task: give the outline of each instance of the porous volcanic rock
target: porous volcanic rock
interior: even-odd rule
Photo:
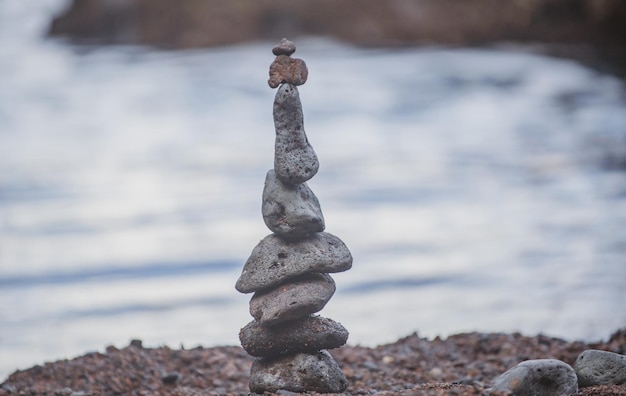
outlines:
[[[305,318],[282,323],[278,326],[262,326],[256,321],[252,321],[242,328],[239,335],[242,347],[252,356],[259,357],[271,357],[302,352],[313,352],[325,349],[337,348],[345,344],[348,338],[348,331],[340,324],[330,319],[317,316],[309,316]]]
[[[345,391],[348,386],[348,381],[338,364],[327,351],[323,350],[310,354],[297,354],[293,356],[270,359],[263,358],[255,360],[252,366],[252,374],[250,380],[250,390],[257,393],[270,392],[276,392],[282,389],[289,389],[293,392],[339,393]]]
[[[283,283],[289,279],[309,273],[332,273],[346,271],[352,267],[352,256],[345,244],[338,237],[326,232],[314,234],[306,239],[293,242],[286,241],[274,234],[268,235],[254,248],[249,258],[245,264],[241,275],[236,284],[236,289],[244,294],[268,289]]]
[[[257,292],[250,301],[250,313],[261,325],[272,326],[286,321],[304,317],[322,310],[334,293],[336,288],[334,280],[329,274],[313,273],[281,285],[276,288],[264,293]]]
[[[286,55],[278,55],[274,61],[270,66],[268,85],[272,88],[276,88],[281,84],[287,83],[296,86],[303,85],[306,81],[308,77],[308,69],[305,62],[303,60],[296,58],[292,58]]]
[[[276,137],[275,144],[274,169],[278,178],[288,184],[300,184],[312,178],[319,171],[319,163],[317,155],[309,142],[304,129],[302,107],[297,88],[290,84],[282,84],[279,88],[275,97],[273,113]]]
[[[284,183],[277,178],[274,169],[267,172],[263,194],[262,213],[265,224],[273,232],[287,239],[302,239],[312,234],[324,231],[325,226],[324,219],[318,199],[306,183],[296,185]]]
[[[570,395],[578,392],[578,384],[576,374],[571,366],[557,359],[535,359],[525,361],[507,371],[495,379],[492,391],[510,391],[514,395],[520,396],[527,395]]]
[[[584,350],[578,357],[574,365],[574,369],[578,378],[578,383],[580,387],[585,387],[595,385],[617,385],[626,384],[626,356],[608,351],[596,350]]]

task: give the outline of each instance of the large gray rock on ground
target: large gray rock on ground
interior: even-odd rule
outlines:
[[[345,344],[348,338],[348,332],[341,324],[330,319],[317,316],[310,316],[305,318],[283,323],[277,326],[263,326],[257,321],[250,322],[240,331],[239,336],[242,346],[248,354],[257,357],[271,357],[306,352],[313,352],[324,349],[331,349],[339,347]]]
[[[311,189],[304,183],[295,185],[284,183],[277,178],[274,169],[267,172],[263,194],[262,213],[265,224],[273,232],[285,238],[294,240],[304,238],[314,233],[323,231],[325,227],[324,220],[319,201]]]
[[[578,392],[578,383],[576,374],[572,368],[567,364],[559,360],[553,359],[538,359],[525,361],[512,368],[504,373],[495,380],[491,391],[510,391],[514,395],[522,396],[527,395],[543,396],[566,395]]]
[[[323,350],[310,354],[298,354],[294,356],[287,356],[274,359],[257,359],[253,362],[249,384],[251,392],[258,393],[270,392],[274,393],[280,390],[295,392],[342,393],[348,388],[348,381],[337,363],[327,351]]]
[[[611,352],[599,350],[584,350],[578,357],[574,365],[574,369],[578,377],[578,383],[580,387],[584,387],[596,385],[617,385],[626,384],[626,356]]]
[[[345,271],[352,267],[352,257],[347,247],[337,236],[324,232],[314,234],[306,239],[292,242],[287,241],[274,234],[268,235],[254,248],[244,267],[241,275],[236,284],[236,288],[239,292],[248,293],[270,289],[293,278],[309,273],[333,273]]]
[[[283,284],[265,293],[257,292],[250,301],[250,313],[261,325],[272,326],[285,321],[302,318],[322,310],[334,293],[336,289],[335,283],[330,275],[316,273],[306,275],[294,281]]]
[[[319,169],[319,163],[316,153],[308,141],[304,130],[302,108],[297,88],[291,84],[285,83],[280,86],[275,97],[273,112],[276,135],[275,142],[275,150],[274,167],[277,177],[285,183],[294,184],[300,184],[312,178]]]

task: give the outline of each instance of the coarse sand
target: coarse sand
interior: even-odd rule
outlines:
[[[350,383],[346,395],[484,395],[495,377],[524,360],[547,358],[559,359],[571,365],[584,349],[598,349],[626,354],[626,328],[615,332],[607,341],[594,343],[570,342],[542,335],[530,337],[519,334],[485,333],[468,333],[429,340],[412,334],[393,343],[372,348],[349,345],[329,351],[341,366]],[[135,340],[122,350],[110,345],[103,353],[91,353],[69,360],[61,360],[13,373],[0,387],[0,396],[17,395],[69,395],[79,396],[102,395],[162,395],[166,396],[217,395],[249,395],[248,380],[252,359],[240,346],[200,347],[192,349],[144,348],[140,340]],[[577,395],[626,395],[626,385],[581,388]],[[278,394],[288,395],[293,393],[282,391]]]

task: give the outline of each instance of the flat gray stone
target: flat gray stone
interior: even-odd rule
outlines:
[[[626,356],[611,352],[599,350],[584,350],[578,357],[574,365],[574,369],[578,377],[578,383],[580,387],[586,387],[596,385],[617,385],[626,384]]]
[[[250,322],[240,331],[239,336],[242,346],[248,354],[257,357],[271,357],[306,352],[310,353],[324,349],[331,349],[339,347],[345,344],[348,338],[348,332],[341,324],[330,319],[317,316],[309,316],[304,318],[283,323],[278,326],[263,326],[257,321]]]
[[[335,283],[330,275],[326,274],[312,273],[290,282],[283,284],[272,290],[264,293],[258,292],[253,296],[250,302],[250,313],[261,325],[272,326],[285,321],[302,318],[322,310],[334,293],[336,289]]]
[[[294,185],[284,183],[277,178],[274,169],[267,172],[263,194],[262,213],[265,224],[273,232],[287,239],[302,239],[314,233],[323,231],[325,227],[323,216],[318,199],[306,183]]]
[[[327,351],[323,350],[312,354],[299,354],[272,359],[255,359],[252,365],[249,386],[251,392],[261,394],[265,392],[275,393],[281,390],[302,393],[306,392],[329,393],[342,393],[348,388],[348,381],[337,363]]]
[[[309,143],[304,129],[302,107],[296,86],[285,82],[279,88],[275,97],[273,112],[276,135],[275,142],[275,150],[274,167],[277,177],[285,183],[294,184],[300,184],[310,179],[317,173],[319,166],[317,155]]]
[[[514,395],[544,395],[548,396],[553,395],[568,395],[578,392],[578,384],[576,374],[572,368],[567,364],[559,360],[553,359],[538,359],[536,360],[528,360],[521,363],[502,374],[495,381],[491,390],[496,391],[510,391]]]
[[[296,277],[309,273],[333,273],[345,271],[352,267],[352,257],[346,245],[337,237],[329,233],[321,232],[313,235],[303,240],[289,242],[274,234],[268,235],[254,248],[243,269],[241,275],[236,283],[236,289],[242,293],[249,293],[269,289]]]

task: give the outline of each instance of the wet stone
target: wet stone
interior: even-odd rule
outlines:
[[[312,354],[300,354],[272,359],[257,359],[253,362],[249,384],[251,392],[262,394],[266,392],[277,392],[281,390],[296,392],[341,393],[348,388],[348,381],[337,363],[327,351],[323,350]]]
[[[285,38],[284,38],[272,49],[272,53],[275,55],[284,55],[289,56],[293,54],[296,50],[296,48],[295,43]]]
[[[250,302],[250,313],[261,325],[272,326],[285,321],[302,318],[322,310],[335,292],[335,283],[329,274],[310,274],[291,282],[283,284],[268,292],[262,293],[256,292]]]
[[[275,97],[273,112],[276,135],[275,146],[274,169],[278,178],[285,183],[292,184],[299,184],[305,182],[313,177],[319,169],[319,164],[317,156],[313,148],[308,141],[304,128],[303,121],[302,107],[297,88],[290,84],[283,84],[279,89]]]
[[[292,84],[296,86],[302,85],[307,81],[308,75],[308,69],[305,62],[301,59],[296,58],[292,58],[287,55],[278,55],[270,66],[268,84],[271,88],[275,88],[284,83]]]
[[[345,244],[337,237],[329,233],[323,232],[314,234],[306,239],[297,241],[287,241],[274,234],[268,235],[254,248],[243,269],[242,273],[236,283],[236,289],[242,293],[250,293],[269,289],[285,282],[290,279],[309,273],[334,273],[349,270],[352,265],[352,256]]]
[[[265,223],[271,231],[287,239],[302,239],[314,233],[323,231],[325,227],[323,216],[318,199],[310,188],[304,183],[296,185],[283,183],[277,178],[274,170],[270,170],[267,174],[263,194],[262,214]]]
[[[339,347],[346,343],[348,336],[348,332],[341,324],[330,319],[317,316],[309,316],[302,319],[281,323],[277,326],[263,326],[257,321],[250,322],[240,331],[239,336],[242,346],[248,354],[257,357],[272,357],[303,352],[313,352],[325,349],[331,349]]]
[[[502,374],[495,380],[492,389],[494,391],[509,391],[514,395],[568,395],[578,392],[578,384],[576,374],[572,368],[567,364],[559,360],[553,359],[537,359],[535,360],[528,360],[521,363]]]
[[[626,356],[612,352],[590,349],[582,352],[578,357],[574,365],[574,369],[578,377],[578,383],[580,387],[586,387],[596,385],[617,385],[626,384]]]

